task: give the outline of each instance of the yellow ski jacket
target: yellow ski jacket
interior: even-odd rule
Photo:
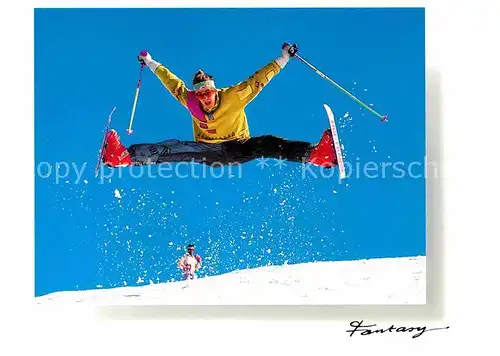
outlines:
[[[199,142],[212,143],[218,143],[238,139],[245,139],[250,137],[250,132],[245,111],[245,107],[249,104],[282,68],[273,60],[256,72],[246,80],[235,85],[227,88],[218,89],[219,99],[217,106],[212,112],[208,113],[203,110],[200,103],[196,98],[193,91],[189,90],[183,81],[163,65],[158,66],[154,73],[173,96],[190,112],[193,122],[193,129],[194,139]]]

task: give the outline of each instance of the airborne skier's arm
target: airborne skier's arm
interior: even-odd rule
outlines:
[[[164,66],[160,64],[154,73],[161,81],[168,90],[183,106],[187,106],[187,93],[188,91],[183,81],[180,79],[173,73]]]
[[[241,105],[244,107],[250,103],[271,80],[275,76],[283,69],[288,62],[290,57],[288,50],[290,47],[289,43],[282,46],[282,55],[261,68],[246,80],[235,85],[230,88],[229,91],[236,94],[239,99]]]
[[[165,87],[182,105],[186,107],[187,103],[187,94],[188,90],[184,82],[180,79],[166,67],[160,63],[154,60],[149,53],[143,52],[139,57],[139,61],[147,65],[150,70],[157,76]]]
[[[242,107],[244,107],[250,103],[270,81],[275,75],[279,73],[281,69],[274,60],[256,72],[246,80],[239,83],[231,87],[229,91],[236,94]]]

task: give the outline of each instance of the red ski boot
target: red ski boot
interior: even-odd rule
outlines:
[[[334,144],[332,134],[330,129],[324,131],[320,141],[313,149],[310,154],[309,159],[309,163],[319,166],[330,168],[338,164],[336,153],[334,148]]]
[[[126,148],[121,144],[120,139],[117,133],[113,128],[108,133],[106,137],[106,142],[103,149],[103,163],[110,167],[123,167],[131,165],[131,159],[129,153]]]

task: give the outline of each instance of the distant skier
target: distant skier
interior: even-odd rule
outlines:
[[[187,252],[179,259],[178,263],[178,267],[182,272],[182,280],[192,279],[197,279],[196,271],[198,271],[201,266],[202,262],[200,255],[194,253],[195,247],[192,243],[187,246]]]
[[[324,131],[319,143],[315,145],[309,142],[290,140],[271,135],[251,137],[246,115],[245,108],[261,91],[285,66],[298,49],[296,45],[286,43],[282,45],[281,55],[256,72],[246,80],[227,88],[217,88],[212,76],[200,70],[194,75],[192,91],[188,89],[182,80],[160,63],[154,60],[148,52],[142,51],[138,58],[140,63],[146,65],[160,80],[166,88],[190,113],[193,123],[194,141],[183,141],[172,139],[156,143],[134,144],[127,148],[121,144],[119,136],[115,130],[110,130],[106,138],[102,161],[106,166],[113,167],[159,164],[167,162],[195,162],[209,165],[220,164],[243,163],[258,158],[272,158],[312,164],[330,168],[338,164],[330,128]],[[295,92],[299,98],[302,87],[296,87]]]

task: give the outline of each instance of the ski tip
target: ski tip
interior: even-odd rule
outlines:
[[[327,114],[334,116],[334,114],[332,110],[329,105],[325,104],[323,104],[325,111],[326,109]]]

